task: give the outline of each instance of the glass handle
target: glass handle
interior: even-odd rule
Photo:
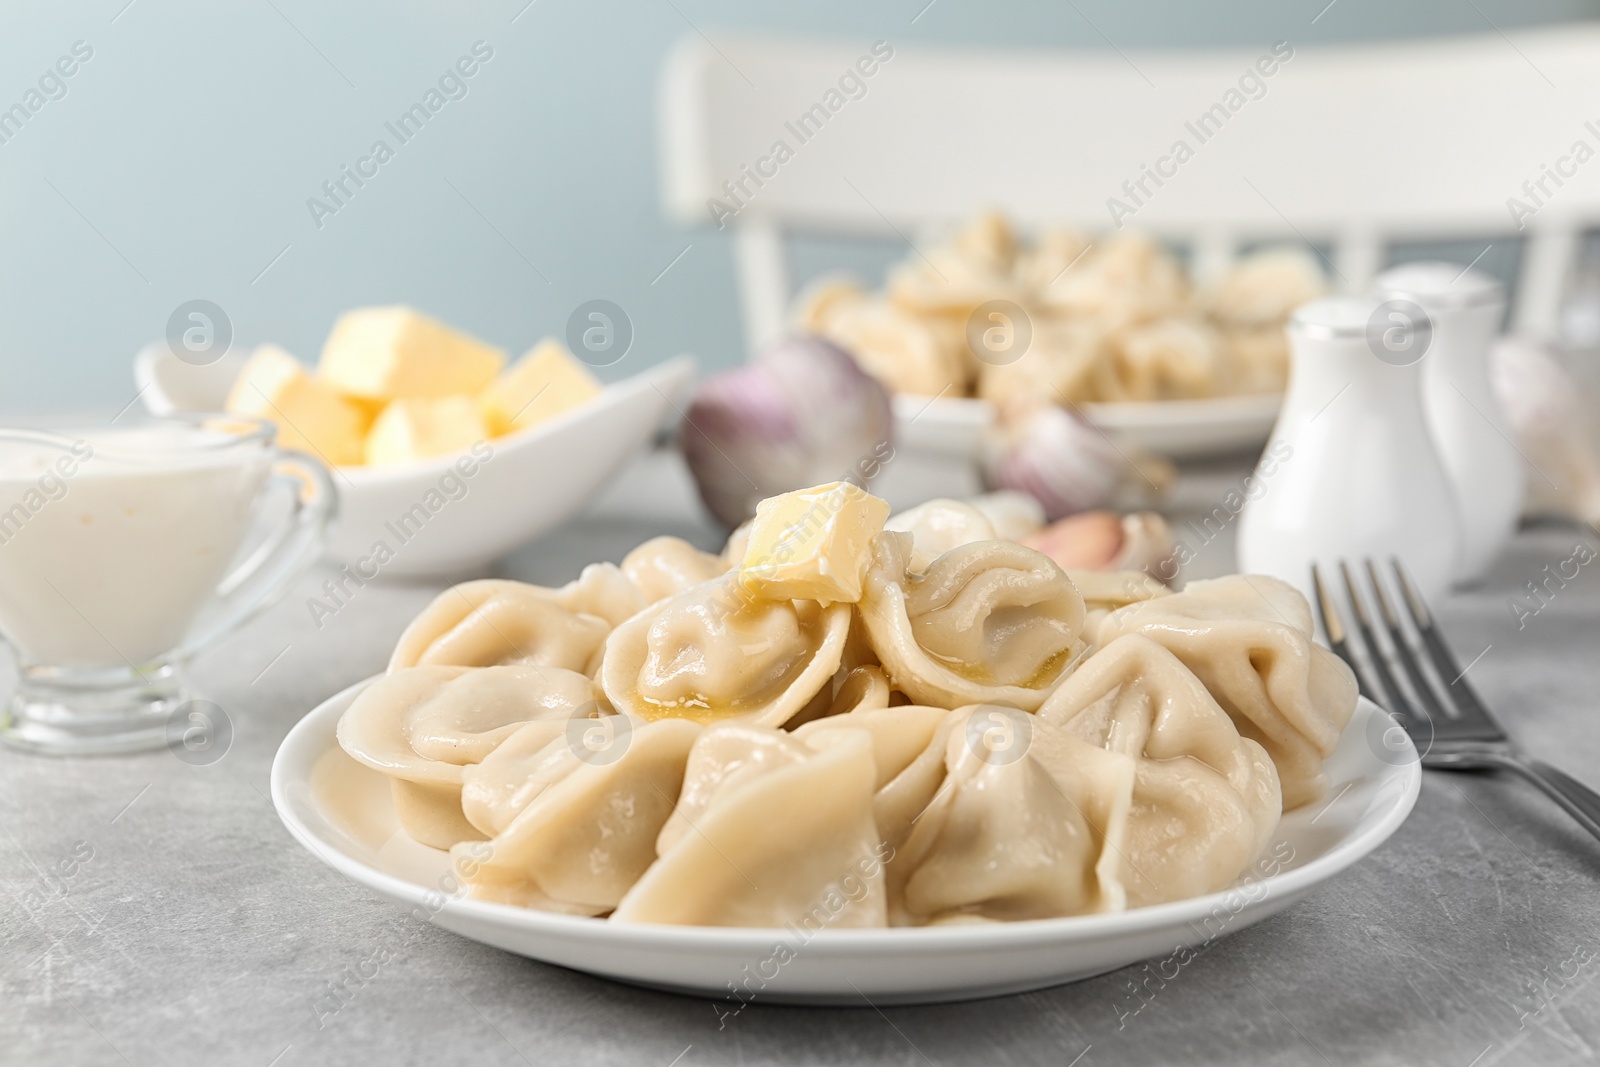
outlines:
[[[181,660],[191,656],[280,599],[293,581],[322,555],[327,530],[337,513],[337,491],[327,468],[313,456],[294,450],[278,449],[270,482],[288,486],[293,500],[291,512],[281,527],[219,583],[213,619],[199,631],[190,634],[170,658]]]

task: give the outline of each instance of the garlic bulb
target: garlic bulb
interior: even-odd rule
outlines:
[[[1556,515],[1574,518],[1591,525],[1600,523],[1600,459],[1596,438],[1597,411],[1594,393],[1577,380],[1555,351],[1533,339],[1510,337],[1499,340],[1491,351],[1491,382],[1528,462],[1526,511],[1531,515]]]
[[[886,390],[863,371],[847,351],[818,336],[800,335],[768,345],[751,363],[702,381],[689,406],[679,437],[680,446],[706,508],[721,522],[734,527],[754,515],[756,503],[767,497],[830,481],[846,480],[865,486],[894,455],[892,409]]]
[[[1055,519],[1105,505],[1134,470],[1130,462],[1106,436],[1065,409],[1049,404],[1016,413],[1002,412],[1002,420],[985,446],[984,473],[992,488],[1020,490],[1031,495],[1042,505],[1047,518]]]

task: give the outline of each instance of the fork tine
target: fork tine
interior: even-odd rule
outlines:
[[[1360,693],[1370,699],[1375,699],[1375,691],[1366,672],[1354,656],[1349,646],[1347,630],[1333,598],[1328,592],[1317,564],[1313,562],[1311,567],[1313,591],[1331,650],[1350,667],[1357,681]]]
[[[1431,614],[1398,558],[1391,557],[1391,565],[1407,604],[1408,610],[1434,665],[1450,694],[1460,719],[1471,721],[1503,733],[1500,727],[1466,679],[1465,674],[1434,625]]]
[[[1422,716],[1405,696],[1391,671],[1383,649],[1378,643],[1363,599],[1348,563],[1341,560],[1340,566],[1359,632],[1367,648],[1374,672],[1378,677],[1383,689],[1390,697],[1387,709],[1406,720],[1417,721]]]
[[[1432,684],[1423,671],[1404,633],[1398,616],[1385,589],[1381,575],[1374,561],[1368,557],[1365,565],[1379,613],[1383,620],[1395,652],[1395,656],[1411,682],[1413,691],[1424,707],[1430,718],[1437,722],[1442,720],[1447,714],[1439,702]]]

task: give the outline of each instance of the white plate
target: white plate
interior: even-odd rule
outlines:
[[[694,376],[694,359],[682,355],[606,387],[597,399],[534,426],[486,443],[493,452],[466,477],[451,469],[462,457],[454,454],[391,467],[338,467],[333,478],[339,492],[339,514],[330,536],[329,553],[364,575],[452,575],[475,570],[571,517],[604,487],[633,455],[647,447],[669,412],[674,398]],[[179,361],[164,345],[151,345],[138,354],[134,372],[146,407],[156,414],[220,410],[244,359],[230,355],[209,366],[195,367]],[[385,545],[391,558],[379,564],[378,543]]]
[[[1329,799],[1287,815],[1257,868],[1265,873],[1270,856],[1286,860],[1277,874],[1249,875],[1228,892],[1114,914],[1000,924],[912,929],[820,931],[804,942],[789,929],[738,929],[629,924],[564,916],[450,896],[446,854],[417,844],[396,828],[386,779],[346,757],[334,738],[337,719],[368,680],[329,699],[304,718],[283,741],[272,767],[271,798],[292,836],[339,873],[446,929],[506,951],[634,984],[721,999],[736,1011],[727,983],[746,983],[752,973],[769,979],[754,1000],[816,1004],[904,1004],[970,999],[1042,988],[1096,975],[1154,956],[1166,957],[1253,924],[1288,907],[1383,843],[1405,819],[1419,794],[1421,775],[1415,751],[1387,714],[1363,699],[1327,767],[1332,783]]]
[[[1083,415],[1094,425],[1148,451],[1179,460],[1255,448],[1266,444],[1281,404],[1281,395],[1267,395],[1135,403],[1087,403],[1080,406]],[[994,420],[994,408],[986,401],[968,398],[930,398],[904,395],[893,398],[898,438],[909,450],[976,460],[983,430]]]

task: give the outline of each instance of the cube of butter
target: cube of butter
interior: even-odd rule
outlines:
[[[836,482],[769,498],[760,503],[750,529],[748,547],[740,567],[740,584],[751,594],[771,599],[815,600],[825,604],[860,601],[866,571],[871,561],[871,540],[881,532],[890,513],[888,503],[847,482]]]
[[[365,458],[369,466],[401,463],[464,450],[489,436],[488,430],[472,397],[456,395],[431,399],[399,399],[388,404],[378,416],[366,440]]]
[[[299,361],[278,346],[264,345],[257,347],[246,362],[226,401],[227,412],[267,419],[277,426],[277,441],[282,446],[309,452],[329,464],[351,465],[363,462],[363,437],[371,418],[368,412],[311,375]]]
[[[601,393],[601,386],[585,366],[569,353],[563,344],[551,337],[542,341],[496,379],[481,395],[480,403],[491,431],[497,436],[541,422],[588,401]]]
[[[506,361],[501,351],[406,306],[353,309],[340,315],[324,345],[317,374],[343,394],[375,400],[439,397],[456,394],[477,394],[493,380]]]

